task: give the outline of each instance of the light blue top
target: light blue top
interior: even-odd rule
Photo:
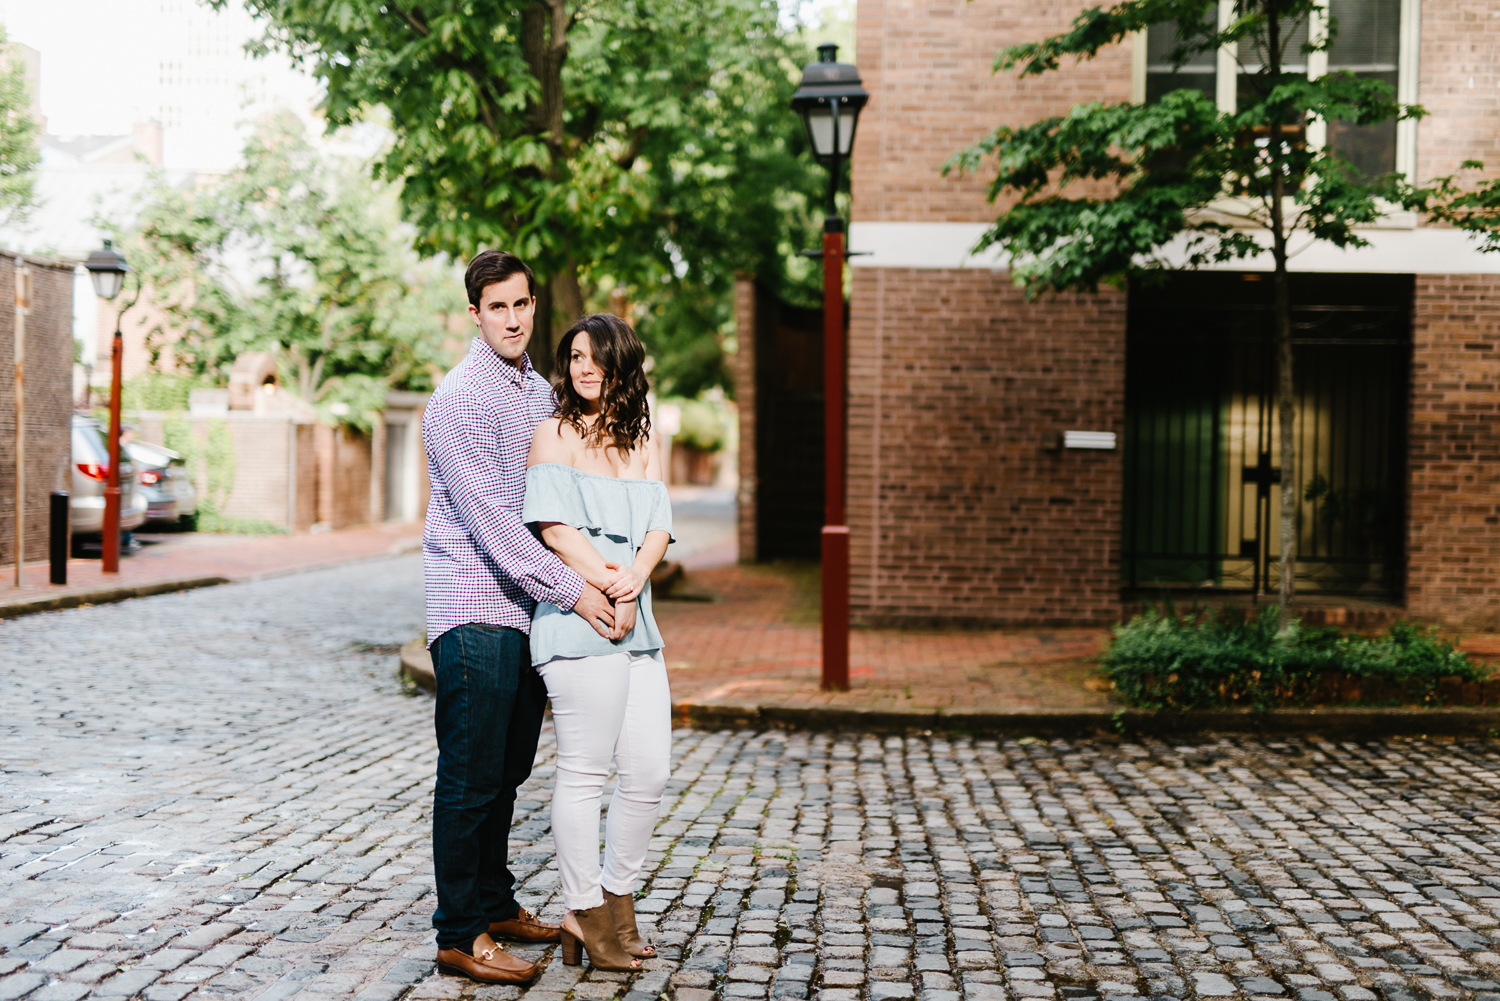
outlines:
[[[527,469],[522,519],[539,535],[538,523],[561,523],[573,526],[585,536],[605,560],[622,566],[632,564],[649,531],[671,531],[671,507],[665,483],[655,480],[618,478],[582,472],[568,465],[547,462]],[[541,664],[555,658],[574,658],[624,652],[647,652],[665,647],[652,614],[649,580],[637,600],[637,619],[633,630],[618,642],[601,637],[584,618],[545,602],[537,602],[531,629],[530,646],[533,664]]]

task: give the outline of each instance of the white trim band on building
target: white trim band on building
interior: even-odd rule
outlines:
[[[1304,247],[1290,261],[1290,270],[1302,272],[1429,274],[1500,274],[1500,253],[1480,253],[1476,238],[1456,229],[1414,228],[1409,229],[1370,229],[1360,234],[1372,244],[1362,249],[1341,250],[1327,243],[1310,243],[1302,235],[1294,239],[1293,248]],[[852,267],[947,269],[973,268],[1004,269],[1009,260],[995,248],[976,255],[972,251],[988,228],[985,223],[852,222],[849,229],[849,248],[864,255],[850,258]],[[1273,266],[1268,253],[1217,267],[1213,270],[1248,271],[1271,271]]]

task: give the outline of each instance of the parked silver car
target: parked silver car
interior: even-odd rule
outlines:
[[[163,446],[139,441],[129,441],[125,447],[129,457],[137,471],[137,492],[144,495],[147,501],[147,522],[168,523],[190,530],[196,528],[196,491],[180,454]]]
[[[72,420],[72,478],[70,501],[71,530],[74,535],[98,535],[102,532],[105,490],[108,474],[107,430],[93,419],[75,415]],[[122,531],[130,531],[143,524],[147,516],[147,498],[136,489],[137,473],[127,451],[122,448],[120,471],[121,504],[120,525]]]

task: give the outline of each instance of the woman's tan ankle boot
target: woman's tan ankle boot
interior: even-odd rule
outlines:
[[[639,933],[634,910],[633,895],[628,894],[620,895],[603,890],[604,899],[613,919],[613,923],[620,943],[625,952],[634,957],[646,958],[655,955],[654,947],[647,943]]]
[[[561,948],[564,964],[570,966],[580,965],[583,951],[587,952],[590,965],[596,969],[607,971],[632,972],[640,970],[640,961],[629,956],[621,947],[607,903],[585,910],[573,910],[564,920],[561,931]],[[571,928],[569,918],[576,922],[577,932]]]

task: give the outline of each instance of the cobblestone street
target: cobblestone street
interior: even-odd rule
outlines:
[[[484,988],[433,973],[428,815],[434,759],[430,701],[397,685],[393,651],[421,629],[419,559],[407,557],[0,623],[0,654],[7,680],[0,741],[0,999],[177,998],[490,998],[575,1001],[792,997],[842,1001],[1000,1001],[1172,997],[1353,1001],[1467,998],[1500,1001],[1500,760],[1495,742],[1266,743],[1231,738],[1182,748],[1163,743],[677,731],[674,770],[638,905],[663,952],[637,976],[564,968],[552,950],[514,950],[549,963],[530,988]],[[549,728],[511,835],[526,904],[555,920],[560,914],[545,803],[553,760]]]

